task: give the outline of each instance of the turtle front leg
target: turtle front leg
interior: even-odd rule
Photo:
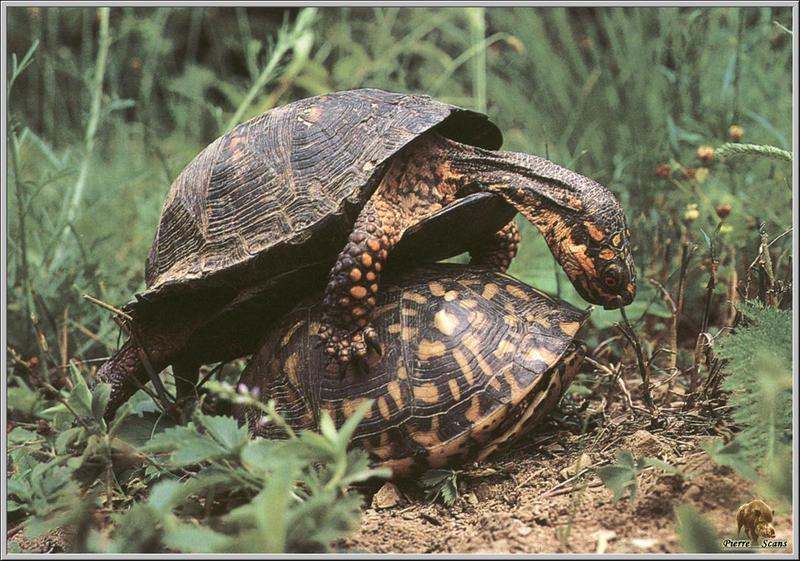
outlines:
[[[513,220],[489,238],[469,250],[471,258],[470,264],[476,266],[500,272],[506,272],[512,260],[517,254],[520,241],[520,230]]]
[[[389,253],[397,242],[404,227],[402,213],[383,199],[373,200],[367,203],[360,213],[346,246],[339,255],[330,275],[323,301],[324,314],[322,324],[318,334],[324,346],[325,353],[344,366],[354,359],[363,363],[370,348],[381,354],[380,342],[377,333],[370,323],[376,302],[381,272],[385,265]]]

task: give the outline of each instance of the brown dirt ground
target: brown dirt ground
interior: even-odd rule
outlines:
[[[755,497],[752,483],[738,476],[731,469],[715,464],[701,448],[701,443],[719,433],[712,422],[696,414],[662,410],[661,422],[653,423],[645,412],[632,415],[623,411],[581,435],[565,430],[565,422],[550,422],[542,429],[516,442],[513,449],[498,453],[479,464],[473,464],[458,474],[460,493],[453,507],[428,501],[414,482],[397,482],[399,503],[389,508],[377,508],[378,501],[369,497],[358,532],[340,544],[344,550],[380,553],[545,553],[570,552],[593,553],[682,553],[676,531],[674,508],[682,504],[692,505],[718,528],[722,538],[736,536],[736,509]],[[591,469],[577,479],[559,473],[576,463],[581,454],[588,454],[593,467],[613,461],[619,447],[629,448],[635,456],[659,457],[693,476],[687,480],[650,467],[638,477],[638,496],[633,504],[626,498],[614,504],[611,493]],[[776,539],[787,539],[788,547],[774,552],[791,553],[792,513],[775,515]],[[568,537],[562,541],[558,536],[569,528]]]

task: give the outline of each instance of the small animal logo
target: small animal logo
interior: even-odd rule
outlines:
[[[775,531],[772,525],[774,514],[774,510],[762,500],[756,499],[739,507],[737,514],[737,536],[740,535],[742,528],[744,527],[746,535],[752,540],[756,541],[760,538],[775,538]]]

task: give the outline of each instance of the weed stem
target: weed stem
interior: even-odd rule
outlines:
[[[306,8],[299,14],[291,31],[281,30],[269,60],[255,80],[234,114],[225,126],[225,132],[229,131],[238,124],[259,93],[276,74],[276,69],[288,51],[293,49],[304,37],[315,16],[315,10],[311,8]]]
[[[91,108],[84,141],[84,152],[77,180],[73,188],[71,199],[60,222],[57,235],[55,252],[48,268],[48,275],[58,268],[65,256],[66,245],[71,225],[77,217],[85,189],[91,163],[95,138],[101,115],[101,106],[107,57],[111,40],[109,30],[109,18],[110,8],[102,7],[98,9],[100,27],[99,32],[99,48],[95,68],[92,90]]]

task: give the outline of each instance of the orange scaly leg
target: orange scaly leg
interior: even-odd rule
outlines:
[[[337,359],[340,364],[347,364],[353,359],[364,361],[370,347],[380,354],[380,342],[376,332],[369,323],[375,306],[381,272],[386,262],[389,253],[399,238],[398,234],[402,221],[402,214],[381,200],[368,202],[360,214],[348,243],[340,254],[330,276],[324,299],[325,313],[319,335],[325,347],[326,354]]]

